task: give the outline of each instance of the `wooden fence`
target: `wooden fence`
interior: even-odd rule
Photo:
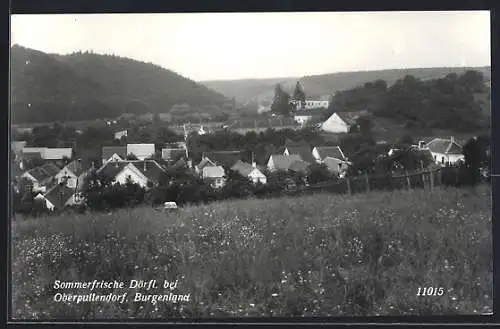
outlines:
[[[347,177],[334,182],[324,182],[308,186],[304,190],[304,192],[327,192],[343,194],[353,194],[367,192],[374,190],[381,191],[386,191],[402,189],[407,189],[409,190],[417,188],[431,189],[436,186],[445,185],[453,185],[453,183],[458,182],[459,176],[459,172],[454,168],[435,168],[395,174],[379,175],[363,175],[355,177]]]

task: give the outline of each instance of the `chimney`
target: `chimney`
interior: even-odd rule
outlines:
[[[143,171],[147,171],[147,162],[148,161],[144,160],[143,165]]]
[[[252,163],[252,167],[255,168],[256,168],[256,164],[254,156],[254,154],[252,151],[252,161],[251,159]]]
[[[450,139],[451,143],[455,143],[455,140],[453,136],[451,136]]]

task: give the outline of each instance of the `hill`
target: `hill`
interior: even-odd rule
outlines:
[[[174,104],[188,104],[192,109],[216,115],[228,101],[224,96],[205,87],[174,72],[150,63],[146,63],[112,55],[103,55],[85,52],[80,52],[67,55],[49,54],[15,45],[11,49],[11,83],[12,117],[13,123],[38,122],[45,122],[63,120],[86,120],[109,117],[115,117],[123,113],[167,113]]]
[[[209,81],[199,82],[207,87],[216,91],[230,98],[235,97],[236,101],[240,103],[250,103],[263,100],[271,100],[273,96],[275,83],[280,83],[285,91],[292,92],[296,82],[300,81],[306,95],[313,97],[318,97],[353,88],[368,82],[380,79],[384,80],[390,85],[407,75],[412,75],[417,78],[423,80],[436,79],[445,76],[450,73],[454,73],[461,74],[470,69],[476,70],[483,73],[487,81],[491,80],[491,67],[477,67],[475,68],[429,68],[401,69],[370,71],[346,72],[299,77],[276,78],[266,79],[252,79],[217,81]]]

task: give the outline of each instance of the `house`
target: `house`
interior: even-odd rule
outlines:
[[[136,156],[138,160],[143,160],[150,157],[154,156],[155,152],[155,145],[153,144],[127,144],[127,148],[126,153],[127,155],[132,154]]]
[[[246,177],[251,180],[254,184],[260,183],[265,184],[267,183],[267,177],[259,170],[254,161],[252,164],[239,160],[231,167],[231,170],[236,171],[241,175],[244,177]]]
[[[329,171],[338,175],[338,176],[343,177],[348,167],[351,163],[347,161],[345,161],[335,157],[331,157],[327,156],[327,157],[323,159],[321,163],[325,164]]]
[[[220,188],[224,186],[225,182],[225,172],[223,167],[221,166],[205,166],[202,170],[202,176],[203,180],[209,181],[212,187],[216,188]]]
[[[214,162],[209,159],[205,157],[202,157],[202,159],[198,165],[195,165],[195,170],[200,176],[202,173],[204,168],[208,166],[216,166],[215,162]]]
[[[45,151],[43,158],[45,160],[61,160],[65,158],[70,159],[72,158],[72,148],[46,148]]]
[[[321,129],[326,132],[335,133],[348,133],[352,127],[358,123],[356,121],[361,117],[368,116],[370,112],[364,111],[359,111],[357,112],[338,112],[334,113],[321,125]]]
[[[162,159],[169,161],[176,159],[183,158],[187,158],[187,150],[184,148],[163,148],[162,151]]]
[[[217,165],[222,167],[229,168],[233,166],[237,162],[242,159],[242,152],[239,150],[231,150],[227,151],[216,151],[206,152],[203,154],[203,158],[207,158]]]
[[[148,188],[152,185],[158,185],[161,173],[166,171],[154,160],[131,160],[129,161],[109,162],[98,169],[97,173],[108,178],[108,179],[112,180],[113,184],[126,184],[128,179],[144,188]]]
[[[346,161],[348,159],[347,158],[344,154],[339,146],[317,146],[319,147],[314,147],[312,151],[313,158],[314,158],[316,162],[321,163],[325,160],[324,159],[328,157]]]
[[[304,143],[299,144],[297,143],[287,143],[288,141],[285,144],[283,154],[289,156],[294,154],[298,154],[300,156],[301,160],[311,163],[315,162],[315,160],[311,152],[310,146],[308,144]]]
[[[465,158],[462,152],[462,146],[455,141],[454,137],[450,137],[450,139],[436,138],[425,144],[423,143],[419,143],[420,148],[429,150],[436,164],[444,165],[449,164],[454,164],[460,161],[464,161]]]
[[[102,159],[102,163],[105,164],[110,161],[122,161],[126,159],[127,153],[127,147],[125,146],[103,146],[102,149],[101,157]]]
[[[287,171],[292,163],[296,161],[300,161],[302,160],[300,156],[301,155],[295,154],[288,155],[282,154],[275,154],[270,156],[267,165],[268,170],[271,171],[282,170]]]
[[[79,204],[84,201],[84,199],[80,192],[75,192],[75,189],[70,188],[63,184],[56,184],[44,194],[38,193],[35,197],[36,200],[43,200],[45,203],[45,207],[51,211],[63,209],[65,207]]]
[[[292,104],[296,105],[296,109],[300,111],[304,111],[314,109],[318,109],[320,108],[325,109],[329,107],[329,100],[320,100],[306,99],[304,103],[299,100],[292,99],[291,102]]]
[[[86,164],[88,163],[79,159],[73,161],[68,164],[57,173],[55,177],[59,185],[60,184],[64,184],[68,187],[74,189],[78,189],[82,187],[85,179],[90,172],[93,166]]]
[[[308,170],[310,163],[302,160],[294,160],[290,165],[288,169],[289,171],[293,171],[293,172],[306,174]]]
[[[128,135],[128,131],[126,130],[122,130],[114,133],[114,138],[119,140],[123,138],[123,137],[127,137]]]
[[[57,166],[51,163],[48,163],[41,166],[32,169],[22,174],[20,178],[27,178],[32,182],[33,186],[33,191],[44,191],[55,182],[55,177],[60,170]]]

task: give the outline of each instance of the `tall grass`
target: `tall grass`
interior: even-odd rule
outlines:
[[[492,309],[492,263],[491,194],[489,186],[470,190],[449,188],[445,189],[366,193],[349,197],[324,194],[281,199],[228,201],[202,206],[185,207],[176,213],[157,212],[148,207],[122,210],[113,213],[51,217],[15,222],[13,228],[12,272],[13,314],[15,318],[60,319],[161,318],[183,317],[300,316],[467,314],[486,312]],[[156,304],[133,302],[133,294],[139,290],[117,289],[117,295],[129,291],[128,301],[124,304],[99,302],[79,304],[54,302],[54,281],[89,281],[95,279],[127,281],[131,279],[179,280],[178,292],[192,296],[189,302],[172,303],[160,302]],[[417,297],[417,287],[444,287],[444,296]],[[150,293],[164,294],[166,290],[159,288]],[[63,292],[85,293],[89,291],[68,290]]]

